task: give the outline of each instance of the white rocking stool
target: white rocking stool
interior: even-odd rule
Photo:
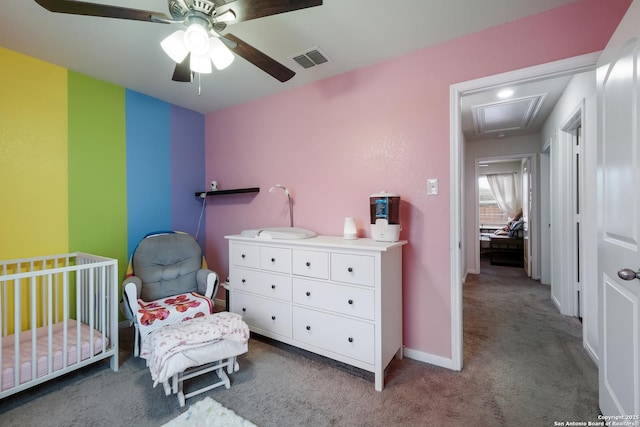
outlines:
[[[181,407],[185,405],[186,399],[223,385],[228,389],[232,385],[228,375],[240,370],[236,357],[248,351],[249,328],[238,314],[223,312],[192,319],[158,329],[144,338],[141,355],[147,362],[154,384],[162,383],[166,395],[176,394]],[[184,394],[184,381],[209,373],[215,371],[219,380],[188,393]]]
[[[172,377],[170,381],[163,382],[164,391],[166,396],[172,394],[176,394],[181,408],[185,405],[186,399],[218,387],[224,385],[227,390],[231,385],[230,379],[225,371],[225,367],[229,374],[239,370],[239,365],[236,360],[236,355],[226,359],[217,361],[206,365],[188,369],[181,373],[175,373]],[[185,394],[183,385],[184,381],[213,371],[215,371],[220,381],[218,381],[198,389]]]

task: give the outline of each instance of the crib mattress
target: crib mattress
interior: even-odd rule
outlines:
[[[63,341],[64,323],[60,322],[52,325],[52,346],[53,350],[52,361],[52,370],[48,371],[48,329],[44,327],[38,328],[36,332],[37,339],[36,346],[36,377],[39,378],[63,368]],[[11,335],[2,338],[2,376],[1,391],[14,387],[15,367],[15,336]],[[32,331],[23,331],[20,335],[20,362],[19,383],[22,384],[32,380]],[[91,330],[88,325],[80,323],[81,335],[81,361],[101,352],[103,347],[103,337],[99,331],[94,331],[94,348],[91,352],[89,340]],[[67,366],[77,364],[77,351],[76,342],[78,322],[70,318],[67,322]],[[108,338],[105,343],[105,349],[108,344]]]

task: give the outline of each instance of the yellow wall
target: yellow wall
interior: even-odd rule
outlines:
[[[0,48],[0,82],[3,82],[0,102],[0,260],[68,252],[68,174],[67,143],[68,137],[67,102],[67,70],[48,63]]]

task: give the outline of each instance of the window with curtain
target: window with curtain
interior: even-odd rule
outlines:
[[[517,213],[521,206],[518,197],[518,185],[516,173],[506,173],[504,174],[490,174],[486,175],[489,186],[496,200],[498,206],[509,218],[513,218]]]
[[[481,175],[478,182],[479,188],[479,223],[481,227],[490,227],[494,226],[498,227],[502,227],[508,223],[509,219],[507,214],[501,210],[493,193],[490,188],[486,175]]]

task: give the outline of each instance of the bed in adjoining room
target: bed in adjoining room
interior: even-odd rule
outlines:
[[[2,370],[0,377],[0,399],[19,392],[95,362],[110,358],[110,366],[113,371],[118,370],[118,299],[117,260],[83,253],[74,253],[16,260],[0,261],[0,329],[2,336],[0,343],[0,363]]]

